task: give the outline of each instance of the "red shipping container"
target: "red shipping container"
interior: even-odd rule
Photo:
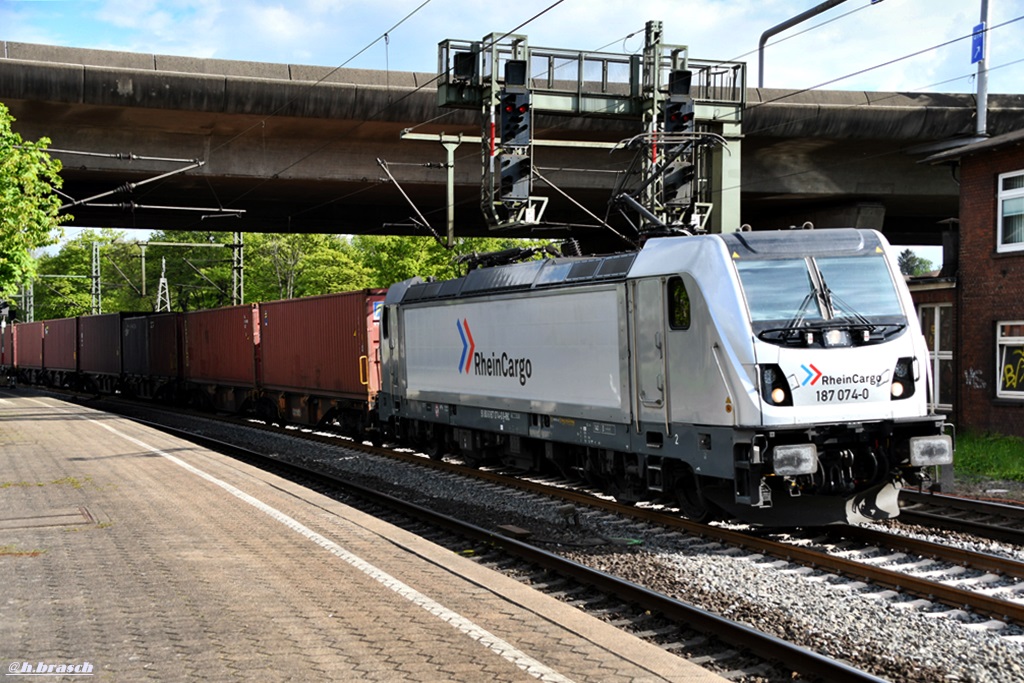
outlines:
[[[19,323],[17,327],[17,341],[15,349],[16,366],[20,369],[31,369],[38,370],[43,368],[43,334],[44,322]]]
[[[379,388],[379,307],[384,300],[385,290],[361,290],[352,292],[264,303],[260,305],[261,378],[264,389],[294,392],[320,396],[365,399],[374,395]]]
[[[184,338],[183,377],[194,382],[248,387],[256,385],[256,354],[259,342],[258,309],[256,305],[238,306],[185,313],[183,322]]]
[[[78,325],[78,354],[79,370],[84,373],[95,374],[117,375],[121,374],[121,348],[122,344],[121,323],[122,314],[117,313],[79,317]]]
[[[77,371],[77,318],[66,318],[62,319],[43,321],[43,368],[47,370],[70,371]]]
[[[0,366],[5,367],[13,367],[15,358],[15,325],[11,323],[7,323],[0,333]]]

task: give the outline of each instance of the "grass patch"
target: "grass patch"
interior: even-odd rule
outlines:
[[[15,545],[2,545],[0,548],[0,557],[8,556],[13,557],[35,557],[47,552],[44,550],[26,550],[20,549]]]
[[[69,476],[60,479],[54,480],[48,483],[55,485],[66,485],[76,489],[80,489],[86,484],[91,482],[91,477],[85,477],[83,480],[73,476]],[[22,481],[20,482],[0,482],[0,489],[4,489],[14,487],[42,487],[48,484],[45,482],[28,482]]]
[[[954,462],[955,469],[959,473],[990,477],[1003,480],[1024,481],[1024,438],[987,433],[983,434],[967,431],[957,434]]]

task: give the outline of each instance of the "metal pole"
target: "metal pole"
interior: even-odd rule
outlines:
[[[461,143],[461,135],[456,141],[446,140],[443,134],[440,136],[442,146],[446,149],[447,155],[447,247],[451,249],[454,245],[454,213],[455,209],[454,188],[455,181],[454,176],[455,156],[455,152]]]
[[[978,62],[977,81],[977,96],[976,135],[981,136],[987,136],[987,101],[988,93],[987,70],[987,47],[988,37],[987,32],[989,25],[989,5],[988,0],[981,0],[980,20],[986,32],[983,36],[983,48],[981,58]]]
[[[92,314],[97,316],[101,311],[101,288],[100,265],[100,243],[95,241],[92,244]]]
[[[829,9],[845,2],[847,0],[829,0],[769,29],[762,34],[759,42],[758,53],[758,64],[759,68],[758,87],[760,88],[764,87],[764,48],[769,38]]]
[[[234,232],[233,255],[233,284],[232,301],[233,305],[240,305],[244,303],[244,275],[243,232]]]

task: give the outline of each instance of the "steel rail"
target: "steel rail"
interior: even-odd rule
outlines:
[[[1024,545],[1024,529],[976,519],[965,519],[951,515],[949,511],[960,511],[980,514],[992,518],[1008,519],[1024,527],[1024,507],[996,502],[962,498],[953,496],[904,490],[900,494],[900,520],[909,523],[967,532],[995,540]],[[929,507],[940,511],[929,511]]]
[[[902,550],[923,556],[935,558],[976,569],[1024,579],[1024,562],[989,554],[957,548],[919,539],[884,532],[864,527],[840,526],[833,529],[826,529],[827,533],[855,539],[870,543],[881,544],[891,549]]]
[[[576,503],[679,530],[730,545],[742,547],[807,566],[823,568],[846,576],[864,580],[958,608],[968,607],[978,612],[1024,625],[1024,605],[891,570],[873,566],[810,549],[798,547],[746,533],[703,524],[672,516],[658,510],[623,505],[587,494],[520,479],[510,479],[506,476],[447,463],[431,461],[432,466],[544,495],[553,496]],[[945,552],[939,544],[919,545],[929,550],[925,554],[939,556],[959,564],[966,562],[980,569],[998,565],[1000,558],[968,551]],[[1024,572],[1024,566],[1007,559],[1005,566],[1007,574],[1017,576]],[[894,537],[883,542],[913,545],[910,538]],[[423,457],[400,454],[408,461],[424,465]],[[880,541],[886,535],[880,532],[873,537]],[[380,453],[390,455],[390,451],[379,449]]]

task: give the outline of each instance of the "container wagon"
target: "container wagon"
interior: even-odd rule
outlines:
[[[260,339],[258,305],[253,304],[184,313],[182,338],[183,358],[182,375],[190,401],[199,407],[243,413],[257,400],[258,356]]]
[[[379,356],[379,321],[385,290],[360,290],[351,292],[263,303],[259,304],[260,326],[260,398],[257,414],[270,421],[314,425],[327,422],[338,423],[344,432],[354,436],[364,435],[375,423],[370,408],[380,385]]]

